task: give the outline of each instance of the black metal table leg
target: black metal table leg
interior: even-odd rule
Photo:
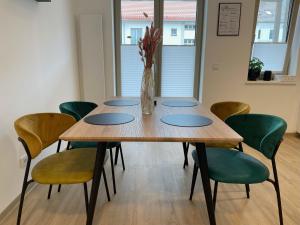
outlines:
[[[184,157],[184,162],[183,167],[184,169],[187,165],[188,167],[188,144],[184,142],[182,143],[183,147]]]
[[[99,189],[101,176],[103,168],[104,161],[106,152],[106,147],[107,143],[103,142],[99,142],[97,145],[97,150],[95,164],[93,178],[91,191],[90,195],[90,199],[88,208],[87,219],[86,225],[91,225],[93,224],[93,220],[96,203]]]
[[[208,171],[207,157],[206,152],[206,148],[204,143],[197,143],[196,146],[197,153],[200,169],[203,186],[203,188],[205,196],[207,208],[210,224],[211,225],[216,225],[215,215],[214,211],[214,207],[213,203],[212,194],[209,176]]]

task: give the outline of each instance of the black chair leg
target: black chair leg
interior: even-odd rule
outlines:
[[[184,142],[182,143],[183,145],[184,159],[184,163],[183,167],[184,169],[187,165],[188,167],[188,152],[189,144]]]
[[[113,159],[112,148],[110,148],[110,154],[111,168],[112,174],[113,186],[114,194],[116,194],[116,186],[115,179],[114,166]]]
[[[118,161],[119,152],[120,150],[120,146],[118,146],[116,147],[115,156],[115,165],[117,165]]]
[[[49,187],[47,199],[49,200],[51,198],[52,186],[54,185],[50,185]]]
[[[28,160],[25,172],[22,188],[22,192],[21,192],[19,208],[18,213],[17,221],[17,225],[20,225],[21,220],[22,212],[24,201],[26,190],[28,186],[29,183],[31,183],[27,181],[28,179],[29,171],[30,169],[31,159],[28,159]]]
[[[192,200],[193,196],[194,190],[195,185],[198,172],[198,168],[195,162],[194,164],[193,175],[191,188],[190,197],[189,199]]]
[[[218,181],[215,181],[214,190],[213,201],[214,207],[214,211],[216,208],[216,203],[217,197],[218,185]]]
[[[84,188],[84,193],[85,199],[86,213],[88,213],[88,194],[87,183],[85,183],[83,184]]]
[[[279,215],[280,225],[283,225],[283,217],[281,201],[280,191],[279,182],[277,171],[276,165],[275,158],[272,159],[272,164],[274,176],[275,182],[273,183],[274,185],[277,196],[278,209]]]
[[[63,185],[59,184],[58,188],[58,192],[62,191],[61,190],[61,186]]]
[[[107,182],[106,173],[104,167],[103,170],[103,175],[105,187],[108,201],[110,201],[110,195]]]
[[[125,166],[123,154],[122,148],[121,144],[119,148],[120,150],[121,159],[122,163],[123,171],[125,171]]]
[[[247,198],[250,199],[250,185],[248,184],[245,185],[246,188]]]

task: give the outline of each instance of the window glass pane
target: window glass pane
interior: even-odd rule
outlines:
[[[122,0],[121,3],[121,96],[140,96],[140,91],[141,81],[143,73],[143,64],[138,53],[138,41],[143,35],[145,31],[146,25],[150,26],[151,23],[154,19],[154,1],[149,0],[147,1],[139,0],[141,1],[133,0]],[[144,17],[144,12],[148,14],[148,18]]]
[[[262,60],[264,64],[263,70],[270,70],[274,72],[282,72],[283,70],[285,57],[287,46],[287,44],[283,43],[274,44],[262,43],[255,43],[253,46],[253,54],[252,52],[253,57],[256,57]]]
[[[291,10],[292,0],[260,0],[259,10],[258,15],[255,36],[255,43],[253,46],[252,57],[256,57],[260,59],[264,64],[263,70],[270,70],[274,72],[282,73],[284,69],[284,63],[286,55],[287,45],[288,32]]]
[[[288,33],[288,29],[290,16],[290,8],[293,0],[261,0],[260,2],[258,15],[256,29],[255,42],[286,42]]]
[[[196,20],[197,0],[185,0],[171,1],[165,0],[164,3],[163,30],[162,68],[161,77],[161,95],[165,97],[174,97],[178,96],[189,97],[193,97],[194,78],[195,56],[195,33],[196,28],[195,23]],[[175,36],[170,35],[172,28],[177,28],[177,35]]]

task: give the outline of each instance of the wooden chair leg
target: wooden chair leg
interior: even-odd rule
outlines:
[[[110,195],[108,187],[106,173],[104,167],[103,170],[103,175],[105,187],[108,201],[110,201]]]
[[[88,194],[87,183],[85,183],[83,184],[84,188],[84,193],[85,199],[86,213],[88,213],[88,200],[89,202],[88,198]]]
[[[217,197],[218,185],[218,181],[215,181],[214,189],[214,193],[213,198],[214,209],[216,209],[216,203]]]
[[[113,159],[112,148],[110,148],[110,154],[111,168],[112,174],[113,186],[114,194],[116,194],[116,186],[115,179],[114,166]]]
[[[122,163],[123,171],[125,171],[125,166],[123,154],[122,148],[121,144],[119,148],[120,150],[121,159]]]
[[[189,198],[191,201],[193,196],[194,190],[195,185],[198,172],[198,168],[195,162],[194,164],[193,175],[192,179],[192,183],[191,187],[190,198]]]
[[[249,200],[250,196],[250,186],[251,185],[247,184],[246,185],[245,184],[247,197]]]

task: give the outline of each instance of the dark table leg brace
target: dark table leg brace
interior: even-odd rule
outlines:
[[[204,143],[197,143],[196,146],[197,154],[199,162],[200,169],[203,187],[204,192],[206,201],[207,209],[209,217],[210,225],[216,225],[216,223],[214,209],[212,197],[212,193],[211,189],[210,180],[208,172],[208,166],[207,161],[206,148]]]
[[[97,150],[95,162],[94,172],[93,176],[92,185],[89,204],[88,206],[88,210],[87,219],[86,225],[92,225],[93,221],[94,213],[97,200],[98,192],[100,184],[101,175],[102,173],[103,167],[106,151],[106,144],[108,143],[103,142],[99,142],[97,146]]]

